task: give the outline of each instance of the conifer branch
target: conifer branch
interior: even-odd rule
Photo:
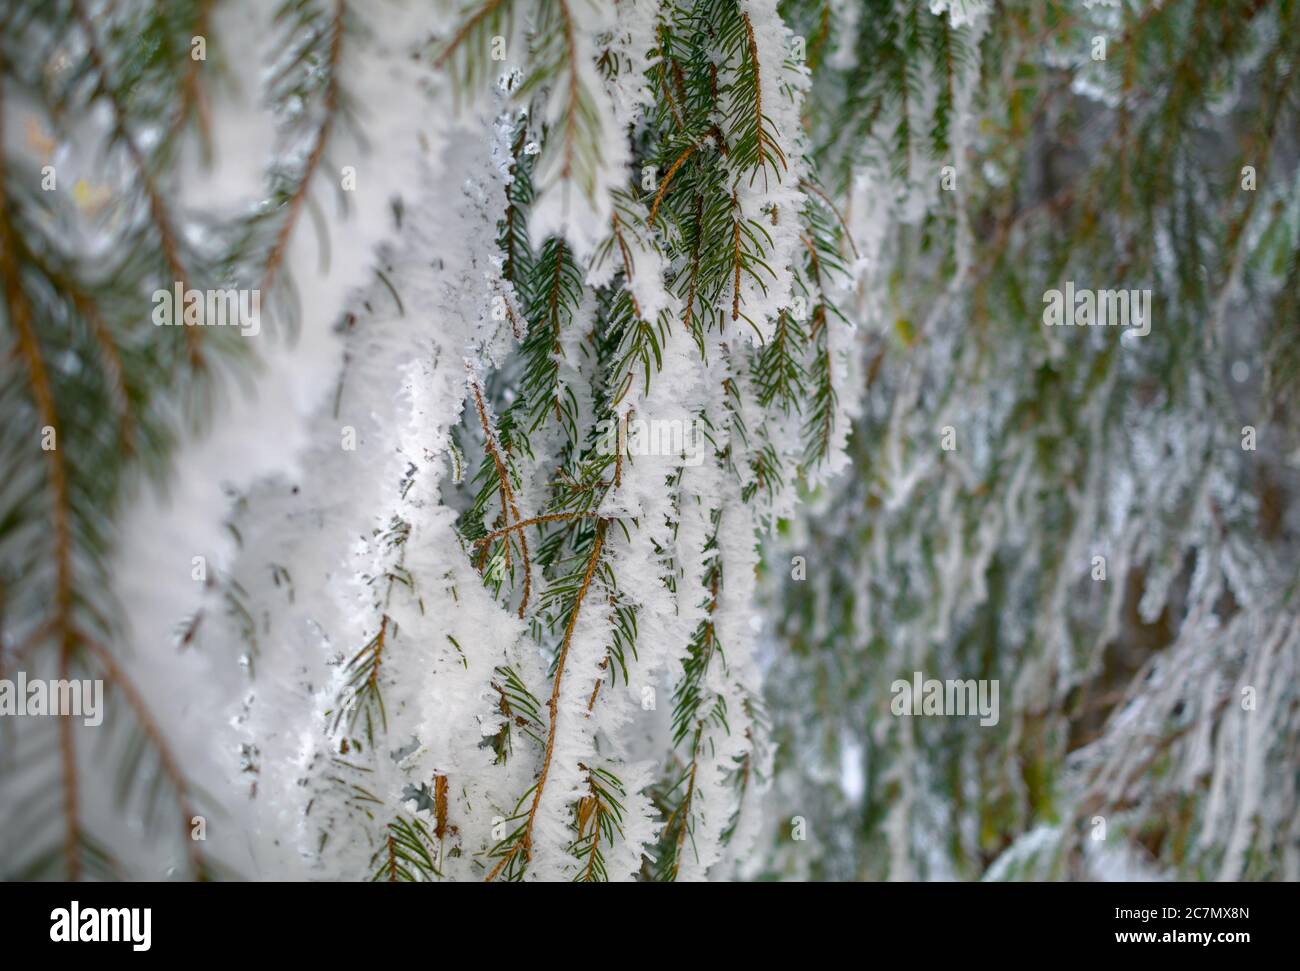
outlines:
[[[661,183],[652,204],[647,222],[647,226],[653,226],[661,202],[675,173],[695,151],[699,147],[697,143],[691,143],[678,157],[672,164]]]
[[[819,197],[831,211],[841,226],[844,238],[849,244],[855,257],[860,257],[860,253],[853,239],[847,223],[840,211],[826,194],[814,184],[807,180],[802,180],[799,185],[807,191],[811,191]]]
[[[504,238],[505,256],[501,275],[513,285],[518,286],[520,282],[517,275],[517,251],[521,245],[518,235],[517,224],[521,222],[516,194],[522,176],[521,165],[527,134],[527,125],[520,124],[518,134],[512,146],[512,163],[510,167],[510,184],[507,189],[507,202]],[[511,324],[515,323],[512,316]]]
[[[513,531],[544,523],[570,520],[578,518],[598,518],[598,513],[582,511],[546,514],[516,521],[507,526],[492,532],[473,541],[475,546],[489,543]]]
[[[471,378],[471,386],[477,412],[485,439],[485,446],[492,461],[498,478],[499,488],[503,503],[502,514],[507,534],[511,529],[510,514],[514,517],[514,526],[518,526],[522,519],[510,482],[510,478],[495,435],[488,419],[481,389],[476,379]],[[526,536],[521,531],[517,537],[520,545],[524,578],[522,598],[518,611],[520,619],[524,616],[529,599],[531,587],[531,565]],[[506,542],[507,555],[509,548],[509,538]],[[505,511],[508,504],[509,514]]]
[[[69,286],[75,307],[86,321],[92,336],[99,348],[114,405],[118,414],[121,444],[125,452],[129,454],[135,451],[135,427],[132,415],[121,354],[116,341],[94,302],[83,292],[76,288]]]
[[[209,109],[200,82],[202,66],[205,62],[191,55],[181,85],[181,99],[167,139],[175,139],[184,128],[193,112],[197,118],[200,136],[206,157],[211,156],[211,121]],[[211,0],[196,0],[196,11],[192,30],[194,36],[207,38]]]
[[[486,0],[462,25],[448,42],[439,55],[434,60],[433,64],[435,68],[441,69],[472,33],[506,4],[510,0]]]
[[[568,75],[567,96],[568,102],[564,117],[564,161],[561,171],[561,180],[568,180],[572,174],[574,146],[577,138],[576,128],[579,115],[579,96],[580,88],[578,74],[578,54],[574,37],[574,27],[567,0],[554,0],[560,12],[564,41],[567,52],[566,62]]]
[[[113,404],[118,413],[122,448],[129,454],[135,450],[135,426],[131,410],[121,351],[115,338],[101,314],[97,304],[76,280],[50,266],[45,260],[25,246],[21,239],[11,237],[22,260],[35,266],[56,287],[66,293],[77,311],[85,321],[89,332],[98,347]]]
[[[700,268],[700,250],[702,243],[704,229],[703,222],[703,206],[704,200],[702,194],[697,194],[695,199],[694,218],[694,229],[688,273],[688,283],[687,294],[685,303],[684,326],[689,330],[691,325],[696,297]]]
[[[158,232],[162,253],[174,280],[184,286],[188,278],[179,254],[179,246],[169,212],[142,151],[129,128],[126,109],[113,89],[105,60],[99,47],[94,28],[81,0],[72,0],[72,9],[86,41],[88,57],[96,74],[98,93],[108,101],[114,117],[115,129],[134,166],[147,202],[153,224]],[[183,327],[191,365],[197,369],[202,366],[201,345],[202,341],[201,328]]]
[[[630,288],[633,276],[633,269],[630,254],[621,230],[621,225],[618,214],[614,212],[611,216],[613,233],[619,249],[623,265],[627,291],[635,315],[639,320],[643,316],[636,298]]]
[[[580,873],[575,876],[575,882],[607,881],[609,877],[602,848],[602,836],[609,840],[623,835],[622,822],[623,809],[619,799],[627,794],[623,785],[611,772],[579,763],[579,769],[586,772],[588,780],[587,794],[580,799],[575,810],[575,825],[577,836],[569,850],[580,859],[585,856],[586,860]]]
[[[558,704],[565,664],[582,605],[589,589],[603,546],[608,520],[602,519],[597,524],[592,549],[582,581],[575,597],[557,659],[551,696],[546,705],[550,714],[550,727],[542,766],[529,815],[524,838],[525,848],[530,845],[532,828],[544,788],[554,752],[554,745],[558,723]]]
[[[78,770],[73,732],[74,728],[71,713],[59,718],[60,751],[64,800],[64,817],[65,829],[64,852],[69,881],[79,881],[81,876],[80,855],[78,851],[82,841],[82,837],[78,817]],[[59,658],[60,678],[66,682],[70,676],[70,660],[71,652],[66,641]]]
[[[761,68],[753,25],[748,13],[744,13],[742,17],[747,37],[749,54],[753,71],[754,120],[757,144],[757,161],[760,168],[766,166],[768,159],[767,147],[768,139],[763,126],[764,119],[762,99]]]
[[[603,545],[608,520],[602,518],[597,523],[592,548],[583,577],[575,595],[557,657],[550,698],[546,704],[551,718],[540,774],[533,791],[533,798],[524,824],[510,849],[485,880],[490,883],[521,851],[526,861],[531,859],[532,831],[553,758],[558,719],[559,698],[566,661],[581,609],[593,579]]]
[[[297,184],[285,206],[284,216],[269,253],[263,270],[260,287],[265,293],[270,291],[287,253],[288,246],[310,187],[311,182],[322,161],[339,110],[340,84],[339,77],[346,7],[345,0],[335,0],[330,25],[330,40],[327,57],[323,69],[327,76],[323,96],[323,118]]]
[[[672,91],[672,85],[670,81],[670,72],[668,55],[661,45],[661,58],[659,66],[659,75],[660,85],[671,114],[679,129],[685,129],[685,122]]]
[[[203,856],[191,834],[191,827],[196,814],[190,799],[188,782],[167,740],[138,691],[119,666],[107,648],[95,641],[80,635],[77,640],[95,656],[109,681],[122,692],[123,696],[134,713],[137,722],[157,753],[164,772],[169,780],[181,819],[182,838],[194,877],[201,880],[206,878],[206,866]]]
[[[62,437],[51,384],[33,325],[31,307],[18,274],[17,248],[7,195],[8,168],[4,148],[0,143],[0,273],[3,277],[7,316],[16,333],[18,355],[26,368],[29,388],[41,422],[55,434],[54,448],[44,449],[51,500],[51,521],[55,567],[54,609],[49,630],[57,635],[60,675],[66,682],[76,635],[73,608],[72,544],[67,475],[63,450],[67,443]],[[69,880],[79,880],[81,832],[78,817],[77,767],[71,715],[60,718],[60,751],[65,829],[64,852]],[[0,132],[4,129],[4,91],[0,87]]]
[[[687,789],[683,802],[675,809],[666,826],[666,830],[675,820],[677,824],[677,834],[675,838],[673,860],[668,878],[669,882],[675,882],[679,872],[686,837],[690,828],[690,819],[691,807],[694,797],[699,745],[703,730],[704,722],[700,721],[697,725],[694,740],[692,745]]]
[[[44,426],[54,430],[54,448],[43,449],[51,495],[51,523],[55,564],[54,627],[65,651],[75,629],[72,613],[73,594],[72,547],[68,490],[68,478],[63,449],[66,444],[59,433],[61,429],[48,372],[32,322],[31,308],[18,275],[12,224],[9,217],[7,196],[3,184],[5,176],[4,157],[0,149],[0,246],[3,252],[2,269],[8,317],[16,332],[18,355],[25,367],[36,412]]]
[[[733,229],[732,240],[734,276],[732,308],[732,321],[738,320],[740,315],[740,299],[742,260],[741,241],[741,218],[736,194],[733,190],[732,196],[733,218]]]

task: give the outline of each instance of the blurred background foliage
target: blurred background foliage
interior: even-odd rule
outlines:
[[[918,3],[862,3],[839,68],[815,72],[811,106],[825,177],[861,203],[890,209],[867,302],[867,399],[850,441],[854,469],[813,496],[815,513],[785,530],[767,556],[774,625],[768,696],[777,755],[773,855],[760,870],[769,879],[1105,879],[1165,876],[1186,879],[1296,879],[1300,874],[1300,635],[1296,602],[1300,431],[1294,408],[1300,316],[1300,63],[1300,5],[1294,2],[998,3],[972,26],[924,17]],[[1043,326],[1041,295],[1072,280],[1078,288],[1153,290],[1151,333]],[[937,679],[998,679],[1002,714],[996,727],[979,728],[978,718],[892,716],[889,685],[918,671]],[[830,4],[791,2],[783,8],[817,51]],[[957,186],[915,205],[916,185],[952,164]],[[954,148],[954,96],[970,98],[969,141]],[[807,580],[791,579],[791,557],[805,557]],[[953,75],[976,61],[973,91]],[[863,172],[876,173],[867,192],[852,192]],[[954,431],[956,450],[940,448],[942,428]],[[794,816],[806,823],[806,842],[792,838]]]
[[[1297,612],[1300,433],[1294,409],[1300,366],[1300,4],[1294,0],[1070,0],[788,0],[781,13],[805,45],[813,85],[803,105],[819,182],[852,232],[837,256],[866,265],[856,297],[866,393],[849,443],[853,466],[809,495],[810,507],[766,549],[768,710],[775,760],[767,849],[745,865],[765,879],[1105,878],[1300,879],[1300,616]],[[288,38],[281,73],[267,80],[286,163],[271,173],[265,208],[234,225],[184,233],[163,189],[182,136],[207,139],[205,101],[181,41],[205,30],[211,4],[198,0],[131,6],[98,23],[79,0],[11,0],[0,8],[0,128],[32,104],[52,129],[27,128],[23,158],[0,154],[0,415],[0,617],[5,661],[50,675],[85,669],[114,683],[111,702],[128,710],[111,739],[125,796],[191,813],[191,792],[147,710],[104,649],[119,625],[105,572],[114,538],[111,517],[131,472],[162,477],[171,440],[217,411],[247,364],[232,333],[137,327],[141,297],[161,282],[264,285],[292,325],[293,283],[277,271],[332,124],[348,112],[335,72],[342,6],[291,0],[278,8]],[[54,721],[7,754],[31,791],[16,822],[44,852],[20,875],[115,875],[105,855],[66,809],[71,740]],[[1042,326],[1042,294],[1067,282],[1095,289],[1151,289],[1151,333]],[[997,679],[1001,720],[892,716],[889,686],[920,671],[933,679]],[[113,134],[107,170],[60,169],[75,191],[47,196],[31,163],[73,141],[92,106]],[[85,446],[32,459],[32,430],[45,426]],[[105,229],[103,185],[129,185]],[[792,557],[806,559],[806,579],[792,577]]]

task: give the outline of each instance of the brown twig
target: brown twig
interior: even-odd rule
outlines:
[[[134,451],[134,429],[121,354],[116,341],[93,300],[73,277],[57,270],[37,253],[32,251],[21,239],[10,237],[11,241],[23,261],[31,263],[58,289],[65,291],[71,299],[76,309],[87,322],[91,336],[98,345],[108,379],[114,406],[118,412],[123,449],[129,453]]]
[[[681,853],[689,823],[690,806],[693,798],[694,786],[698,762],[699,746],[705,721],[701,720],[697,723],[695,737],[692,744],[691,765],[687,791],[682,803],[673,813],[665,825],[666,830],[680,811],[682,815],[681,826],[677,837],[671,879],[675,881],[680,867]],[[703,644],[704,648],[712,648],[716,634],[715,623],[713,619],[718,603],[719,577],[719,569],[715,567],[710,574],[710,597]]]
[[[564,247],[564,240],[558,240],[556,246],[556,263],[551,285],[548,295],[548,307],[551,325],[554,331],[558,334],[559,328],[559,300],[561,285],[563,281]],[[559,350],[558,336],[555,341],[555,350]]]
[[[183,837],[192,869],[196,877],[203,878],[204,862],[196,841],[191,838],[190,829],[196,814],[190,801],[187,781],[174,754],[138,691],[117,664],[111,653],[101,644],[83,636],[78,639],[98,660],[108,680],[119,689],[134,712],[138,723],[158,753],[163,770],[171,783],[182,818]]]
[[[588,716],[593,711],[595,702],[603,682],[603,673],[602,677],[597,679],[593,688],[587,707]],[[609,664],[609,656],[607,655],[601,662],[598,669],[602,672],[607,671]],[[611,603],[614,598],[611,597]]]
[[[517,315],[499,280],[494,284],[503,305],[507,319],[510,324],[513,335],[517,341],[522,341],[525,335]]]
[[[517,526],[522,519],[510,484],[509,477],[496,437],[489,422],[481,390],[477,380],[471,377],[470,382],[478,415],[485,437],[485,447],[493,461],[498,478],[503,505],[503,516],[507,532],[512,527],[505,507],[508,506]],[[522,532],[518,536],[522,554],[524,578],[523,592],[518,614],[522,620],[531,592],[531,562],[526,538]],[[509,554],[509,539],[507,539],[507,558]]]
[[[184,285],[188,276],[179,256],[179,247],[165,203],[152,176],[141,149],[128,128],[126,110],[111,89],[105,60],[99,48],[94,28],[81,0],[73,0],[72,7],[85,38],[88,56],[97,76],[97,89],[108,101],[113,112],[115,128],[135,168],[148,204],[151,218],[158,232],[164,258],[176,281]],[[198,367],[202,362],[200,346],[202,328],[183,327],[192,366]]]
[[[616,435],[615,449],[616,453],[614,479],[614,485],[616,489],[621,488],[624,456],[626,449],[626,424],[632,417],[635,412],[635,408],[629,408],[627,414],[619,419]],[[631,380],[631,371],[627,379]]]
[[[72,715],[66,713],[60,720],[60,746],[62,777],[64,793],[65,836],[64,853],[70,882],[80,880],[80,858],[79,854],[80,830],[78,819],[78,781]],[[71,652],[66,643],[60,655],[60,678],[66,682],[70,679],[70,662]]]
[[[397,883],[397,862],[393,837],[390,831],[387,837],[387,847],[389,866],[389,883]]]
[[[311,150],[307,157],[301,179],[287,203],[286,215],[270,251],[261,284],[261,291],[269,291],[286,256],[288,245],[310,186],[311,181],[322,160],[338,112],[339,90],[339,66],[341,57],[345,0],[335,0],[328,57],[324,68],[328,74],[324,95],[324,117]]]
[[[527,519],[519,520],[501,529],[496,530],[474,541],[474,545],[477,546],[488,543],[515,530],[521,529],[537,524],[581,518],[595,518],[600,514],[592,512],[568,512],[562,513],[545,514]]]
[[[0,143],[0,266],[8,318],[15,331],[17,355],[26,368],[30,390],[40,421],[54,433],[54,448],[45,450],[51,496],[51,524],[55,571],[53,614],[50,625],[59,642],[61,671],[67,671],[74,642],[73,611],[72,542],[69,507],[68,475],[63,456],[59,422],[51,384],[32,319],[32,310],[18,273],[17,249],[10,217],[5,189],[6,159]],[[60,742],[64,796],[65,832],[65,855],[69,879],[76,880],[80,875],[78,848],[80,837],[75,756],[70,718],[63,718],[60,727]],[[3,130],[3,98],[0,90],[0,130]]]
[[[699,267],[699,257],[703,231],[703,194],[697,194],[695,209],[695,236],[693,241],[690,262],[690,272],[684,319],[684,326],[689,330],[693,317],[693,308],[697,290]]]
[[[820,260],[813,241],[806,235],[801,235],[801,239],[810,254],[814,279],[820,285]]]
[[[563,23],[563,32],[568,53],[567,64],[569,79],[567,97],[568,102],[565,120],[564,161],[560,174],[561,180],[569,180],[572,171],[573,148],[576,137],[576,129],[578,113],[578,93],[579,87],[578,68],[578,55],[575,42],[572,17],[566,0],[557,0],[557,4]]]
[[[685,128],[685,121],[677,106],[677,100],[674,98],[670,81],[670,67],[679,71],[676,61],[671,59],[668,54],[667,47],[668,32],[666,26],[661,24],[658,29],[660,61],[660,78],[668,105],[675,120],[680,128]]]
[[[603,805],[589,767],[579,764],[579,768],[588,772],[588,783],[590,795],[581,800],[577,809],[578,839],[581,840],[585,834],[587,822],[591,821],[593,825],[591,846],[588,851],[588,861],[583,873],[583,882],[590,882],[598,855],[601,816],[603,812]]]
[[[552,761],[558,722],[558,704],[564,670],[581,608],[591,584],[603,546],[608,520],[602,519],[597,524],[592,549],[581,585],[578,589],[556,662],[556,668],[551,695],[547,705],[550,715],[550,726],[545,754],[529,817],[525,840],[530,837],[532,827]]]
[[[367,680],[370,691],[378,690],[378,678],[382,662],[382,658],[386,643],[386,637],[390,620],[386,613],[381,616],[381,627],[375,638],[375,646],[373,652],[375,661],[370,670]],[[391,592],[393,582],[390,578],[389,587],[389,592]]]
[[[181,86],[182,95],[177,115],[172,124],[167,138],[173,139],[180,133],[189,119],[191,108],[195,111],[204,148],[205,158],[211,156],[211,122],[208,108],[199,80],[201,66],[205,62],[194,58],[192,49],[190,62],[187,66]],[[209,0],[198,0],[193,30],[193,35],[206,38],[208,31]]]
[[[672,93],[666,62],[661,60],[660,79],[667,103],[671,113],[679,128],[685,128],[685,122],[677,106],[676,101]]]
[[[135,448],[134,422],[131,414],[121,355],[112,335],[93,302],[80,292],[73,292],[74,303],[89,324],[92,335],[99,347],[105,369],[108,374],[114,405],[118,413],[122,447],[127,454],[133,453]]]
[[[755,135],[758,154],[758,163],[761,168],[767,160],[766,145],[766,136],[763,129],[763,115],[761,85],[761,71],[757,48],[756,38],[749,15],[745,13],[743,19],[746,31],[750,55],[754,70],[755,122]]]
[[[593,795],[594,804],[591,811],[593,828],[592,837],[592,843],[589,853],[587,866],[584,872],[584,880],[589,882],[597,856],[600,833],[600,823],[601,807],[598,797],[594,795],[594,786]]]
[[[474,28],[503,4],[506,0],[488,0],[476,13],[467,19],[438,57],[433,62],[434,67],[440,69]]]
[[[517,215],[517,208],[512,198],[507,195],[505,241],[506,257],[503,265],[502,276],[513,284],[517,282],[515,278],[515,263],[516,259],[514,226]],[[520,162],[520,157],[525,145],[527,125],[521,122],[518,135],[512,147],[512,162],[509,172],[513,184],[516,178]]]
[[[738,320],[740,313],[741,270],[742,266],[741,253],[741,236],[740,221],[738,215],[733,215],[733,243],[734,279],[732,317],[733,321]],[[733,209],[738,209],[737,193],[733,190],[732,199]]]
[[[678,157],[670,167],[661,184],[652,204],[647,223],[648,226],[653,226],[661,202],[670,182],[678,170],[698,147],[698,144],[692,144]]]
[[[435,775],[434,797],[435,811],[435,836],[439,841],[443,840],[447,832],[448,804],[447,794],[448,786],[448,780],[445,774]]]
[[[811,191],[822,199],[838,220],[844,232],[845,238],[849,243],[855,257],[861,256],[852,237],[845,219],[839,210],[828,196],[811,182],[805,180],[800,183],[802,188]]]
[[[680,807],[674,811],[674,817],[681,811],[680,826],[675,843],[674,860],[671,875],[671,880],[675,881],[679,871],[682,851],[689,826],[689,819],[690,807],[693,798],[696,775],[698,764],[698,750],[703,728],[702,720],[697,726],[695,737],[692,747],[692,757],[687,790],[686,794]]]
[[[621,231],[621,223],[618,215],[615,211],[611,216],[614,236],[621,254],[625,276],[625,285],[635,316],[639,320],[643,318],[638,302],[631,288],[631,284],[633,277],[633,269],[630,254]]]
[[[531,858],[531,838],[536,816],[552,762],[557,729],[559,696],[568,653],[582,605],[589,590],[603,546],[608,520],[602,518],[597,525],[592,549],[581,584],[576,595],[557,658],[551,695],[547,705],[550,716],[550,726],[541,770],[523,832],[508,854],[504,856],[487,878],[486,882],[491,882],[520,851],[524,852],[526,860]]]

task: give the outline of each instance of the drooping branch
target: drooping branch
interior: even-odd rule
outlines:
[[[841,225],[845,239],[849,244],[855,257],[861,257],[846,221],[839,209],[823,191],[811,182],[804,180],[799,184],[804,190],[813,192],[826,204]]]
[[[119,666],[113,656],[104,646],[88,637],[77,638],[96,658],[103,670],[107,680],[121,691],[124,698],[133,711],[137,722],[158,754],[161,765],[171,785],[182,820],[182,837],[193,874],[198,880],[206,877],[205,861],[195,839],[191,839],[191,828],[196,815],[190,799],[188,782],[175,755],[141,695]]]
[[[0,144],[0,274],[3,278],[6,312],[16,335],[18,356],[25,368],[30,391],[40,422],[54,434],[53,448],[43,448],[50,491],[52,540],[55,569],[51,631],[56,635],[60,650],[59,665],[65,679],[76,637],[73,615],[73,596],[71,514],[63,440],[50,379],[33,324],[32,309],[19,276],[16,239],[7,196],[8,169],[3,144]],[[79,855],[80,831],[77,812],[77,770],[70,717],[60,720],[60,739],[65,822],[65,856],[69,879],[76,880],[80,875]],[[0,87],[0,132],[4,127],[4,97]]]
[[[186,67],[181,86],[181,98],[168,138],[173,139],[179,135],[189,121],[192,111],[197,119],[205,158],[211,156],[211,120],[208,106],[199,80],[204,61],[193,57],[193,51]],[[211,0],[197,0],[193,28],[193,36],[207,38]]]
[[[618,215],[615,211],[611,217],[614,236],[620,252],[623,265],[628,294],[636,319],[642,319],[642,314],[636,298],[630,287],[633,275],[633,267],[630,254],[621,230],[621,223]]]
[[[131,159],[146,199],[153,224],[158,232],[162,253],[175,282],[185,285],[188,276],[180,256],[180,249],[170,214],[139,144],[129,129],[126,109],[112,87],[105,59],[100,49],[92,22],[81,0],[72,0],[72,8],[86,41],[88,56],[96,74],[96,90],[109,104],[113,114],[115,130]],[[202,327],[183,327],[191,364],[196,368],[202,365],[201,347]]]
[[[670,167],[659,187],[652,204],[647,222],[647,226],[653,226],[662,199],[674,175],[691,155],[699,146],[693,143],[682,152]]]
[[[561,171],[561,179],[566,181],[571,177],[573,161],[574,147],[577,137],[577,125],[580,111],[579,100],[578,52],[574,35],[574,26],[567,0],[555,0],[561,15],[563,33],[567,56],[566,60],[568,79],[567,104],[565,113],[564,138],[564,160]]]
[[[312,179],[322,161],[339,109],[340,83],[339,78],[344,28],[345,0],[335,0],[330,29],[331,35],[327,58],[323,69],[327,76],[323,97],[323,118],[310,151],[306,159],[301,177],[286,205],[285,215],[271,249],[264,269],[260,286],[263,291],[269,292],[287,254],[287,249],[309,190]]]
[[[477,381],[471,377],[471,386],[477,412],[485,438],[485,447],[492,459],[499,482],[499,488],[503,504],[502,515],[508,533],[511,524],[509,516],[513,515],[517,527],[522,518],[515,500],[509,476],[498,441],[489,421],[481,389]],[[524,616],[531,592],[531,565],[526,536],[521,531],[518,536],[522,557],[522,567],[524,575],[522,597],[518,612],[520,619]],[[509,539],[507,539],[507,552],[509,549]]]
[[[567,512],[547,514],[519,520],[503,528],[496,530],[474,541],[475,546],[487,544],[513,531],[544,523],[569,520],[580,518],[594,518],[600,515],[594,512]]]
[[[732,241],[734,274],[732,316],[733,321],[738,320],[740,315],[740,302],[742,259],[741,236],[741,215],[736,192],[734,190],[731,199],[733,211],[733,237]]]
[[[434,68],[441,68],[456,51],[469,35],[483,22],[505,4],[508,0],[487,0],[475,13],[468,18],[434,61]]]
[[[666,829],[675,822],[679,826],[675,840],[675,847],[673,864],[670,872],[669,881],[676,881],[680,869],[681,857],[690,826],[689,822],[692,802],[694,797],[696,775],[698,767],[698,759],[699,745],[703,729],[702,720],[697,726],[692,746],[687,790],[682,802],[674,811],[665,825]]]
[[[547,705],[550,716],[550,725],[542,765],[525,825],[522,832],[508,853],[504,855],[486,879],[490,883],[518,853],[523,852],[526,859],[530,859],[532,832],[553,759],[558,722],[559,699],[566,662],[581,608],[589,590],[602,551],[608,520],[601,518],[597,525],[592,548],[581,583],[577,591],[557,657],[551,695]]]
[[[114,407],[118,414],[122,446],[127,453],[133,452],[135,447],[135,428],[126,384],[125,371],[120,348],[94,300],[78,281],[67,274],[57,270],[38,254],[34,252],[20,238],[11,238],[23,260],[37,267],[52,285],[67,294],[74,307],[86,323],[91,337],[98,347]]]

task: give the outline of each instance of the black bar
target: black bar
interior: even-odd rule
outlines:
[[[5,945],[20,954],[32,948],[118,958],[252,958],[282,954],[296,961],[339,961],[386,953],[482,953],[487,960],[498,947],[537,956],[551,949],[558,959],[574,947],[594,949],[606,959],[626,948],[648,956],[659,940],[673,950],[689,939],[691,953],[754,952],[761,958],[794,946],[811,955],[843,947],[864,957],[1025,956],[1062,960],[1100,951],[1185,953],[1194,949],[1226,959],[1258,944],[1278,951],[1295,941],[1295,885],[1280,884],[777,884],[627,885],[622,887],[344,884],[13,883],[0,885],[0,925]],[[68,934],[74,900],[83,926],[122,927],[119,941],[52,941],[52,934]],[[138,921],[127,925],[116,912],[101,922],[100,909],[138,909]],[[143,908],[150,910],[148,950],[136,950],[130,930],[143,942]]]

